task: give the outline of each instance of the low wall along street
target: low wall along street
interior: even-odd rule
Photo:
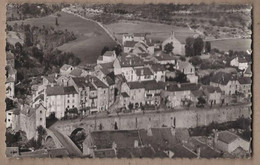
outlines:
[[[114,130],[116,125],[119,130],[145,129],[147,129],[150,127],[157,127],[168,126],[166,127],[174,126],[177,128],[189,128],[208,125],[213,122],[221,123],[229,121],[234,121],[241,117],[247,118],[251,118],[251,105],[238,105],[236,106],[232,106],[216,108],[199,110],[198,109],[194,110],[181,110],[168,112],[164,112],[156,113],[158,112],[150,113],[132,114],[115,116],[111,117],[96,118],[87,118],[83,120],[66,121],[62,121],[58,123],[55,127],[59,131],[65,135],[69,136],[75,129],[79,128],[83,128],[87,133],[94,130],[100,130],[100,126],[104,130]]]

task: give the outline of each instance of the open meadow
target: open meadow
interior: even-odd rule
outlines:
[[[20,21],[10,21],[6,22],[10,25],[14,25],[16,23],[21,24],[23,21],[23,24],[28,24],[38,26],[51,26],[58,30],[59,29],[63,30],[67,29],[67,30],[72,32],[76,35],[77,39],[73,41],[67,43],[57,48],[65,52],[71,52],[81,59],[82,64],[86,63],[91,64],[96,62],[96,60],[100,54],[105,45],[111,48],[114,47],[116,43],[112,40],[104,30],[96,23],[92,21],[86,20],[68,13],[62,12],[58,12],[61,14],[58,18],[58,26],[55,25],[55,20],[58,15],[50,15],[45,17],[28,19]]]
[[[226,39],[228,40],[223,40],[211,41],[211,46],[212,48],[216,48],[222,51],[227,51],[231,50],[236,51],[245,51],[249,49],[251,49],[251,45],[252,41],[251,39]]]
[[[115,35],[116,38],[120,41],[121,41],[123,32],[124,33],[150,33],[152,34],[147,37],[155,40],[162,41],[166,39],[170,36],[172,31],[174,32],[176,37],[181,40],[185,40],[187,37],[192,36],[197,33],[193,31],[192,31],[187,27],[179,27],[171,25],[157,23],[153,23],[137,21],[130,21],[122,20],[118,22],[106,25],[105,26],[111,33]]]

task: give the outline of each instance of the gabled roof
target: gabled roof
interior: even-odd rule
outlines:
[[[244,74],[252,74],[251,65],[249,65],[245,71]]]
[[[229,144],[239,138],[238,136],[233,133],[232,133],[228,131],[220,131],[222,132],[218,132],[218,140],[219,140],[226,143],[227,144]]]
[[[232,80],[237,80],[237,76],[230,74],[232,73],[219,72],[217,73],[216,74],[212,76],[210,81],[216,83],[224,85],[227,85],[228,82]]]
[[[151,68],[154,72],[165,71],[165,67],[163,65],[159,64],[153,64],[152,63]]]
[[[96,86],[98,88],[108,88],[108,86],[98,78],[94,76],[87,76],[87,78],[89,81],[90,82]]]
[[[127,82],[127,86],[128,85],[130,89],[137,89],[144,88],[143,84],[140,82]]]
[[[113,141],[115,144],[116,142],[117,148],[134,148],[134,141],[137,140],[140,145],[141,143],[141,139],[140,141],[138,130],[118,130],[114,131],[95,131],[91,132],[91,136],[93,140],[93,142],[97,149],[107,149],[112,148]]]
[[[178,61],[179,70],[182,70],[187,68],[188,67],[192,67],[194,66],[190,63],[186,61]]]
[[[84,77],[72,77],[72,79],[79,88],[85,88],[89,86],[88,80]]]
[[[127,41],[124,43],[124,47],[132,47],[132,49],[135,45],[135,44],[139,43],[135,41]]]
[[[51,83],[56,83],[56,80],[54,75],[47,75],[49,76],[44,76],[44,78],[45,78]]]
[[[125,92],[123,92],[121,93],[122,97],[126,98],[127,97],[131,97]]]
[[[238,79],[239,83],[242,84],[252,84],[252,79],[249,77],[241,77],[239,78]]]
[[[155,80],[151,80],[149,81],[142,81],[143,87],[144,85],[145,90],[157,90],[164,89],[165,83],[163,82],[156,82]]]
[[[167,61],[176,60],[176,56],[175,58],[172,53],[165,53],[164,51],[160,51],[155,54],[155,58],[159,61]]]
[[[73,86],[64,87],[62,86],[55,86],[53,87],[47,87],[46,92],[47,96],[60,95],[75,94],[77,94],[77,92]]]
[[[107,56],[110,57],[114,55],[116,53],[113,51],[106,51],[103,56]]]
[[[65,71],[66,71],[71,67],[73,66],[66,64],[65,64],[59,69]]]
[[[198,90],[200,87],[200,85],[195,83],[183,83],[181,84],[167,84],[166,86],[166,90],[169,91],[175,91],[173,92],[178,91],[191,91]]]
[[[113,67],[113,62],[108,62],[110,63],[103,63],[99,64],[102,68],[107,69],[112,69]]]
[[[115,81],[109,76],[105,76],[107,77],[105,78],[109,86],[111,85],[115,85]]]
[[[215,87],[207,85],[205,86],[203,86],[203,90],[208,93],[216,93],[214,92],[221,93],[222,92],[220,88],[219,87]]]
[[[146,76],[153,75],[153,74],[150,68],[149,67],[145,67],[143,68],[136,68],[134,69],[137,76]]]
[[[81,76],[82,72],[83,72],[82,69],[78,68],[73,69],[70,73],[70,75],[71,75],[76,77]]]
[[[127,55],[123,55],[120,60],[120,63],[121,67],[131,67],[144,66],[144,62],[143,59],[138,56],[134,54],[125,54]]]

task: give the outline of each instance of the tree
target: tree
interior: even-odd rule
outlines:
[[[133,108],[133,103],[130,102],[128,106],[128,107],[131,111]]]
[[[184,73],[180,72],[181,73],[176,74],[178,75],[172,80],[175,81],[179,83],[184,83],[188,82],[187,77]]]
[[[199,97],[198,100],[198,105],[200,105],[204,106],[205,103],[206,105],[206,101],[203,97]]]
[[[122,47],[118,44],[118,46],[117,44],[113,50],[115,51],[116,56],[119,56],[120,55],[122,51]]]
[[[191,65],[198,66],[202,63],[202,62],[201,58],[196,56],[194,57],[193,57],[188,61],[191,63],[193,64]]]
[[[193,48],[194,38],[190,37],[188,37],[187,39],[186,37],[185,51],[185,55],[188,57],[194,56],[194,52]]]
[[[204,47],[204,43],[202,39],[202,38],[199,37],[195,39],[194,42],[193,46],[194,52],[195,57],[197,55],[201,55],[202,51]]]
[[[164,47],[164,51],[167,53],[173,52],[171,51],[174,49],[172,41],[171,43],[167,43]]]
[[[186,58],[183,56],[181,56],[180,59],[182,61],[186,61]]]
[[[206,41],[205,44],[205,53],[209,53],[211,50],[211,43],[208,41]]]
[[[55,25],[58,26],[59,26],[58,19],[56,16],[55,21]]]
[[[101,54],[101,55],[105,55],[103,54],[107,51],[109,51],[109,47],[106,46],[102,49]]]

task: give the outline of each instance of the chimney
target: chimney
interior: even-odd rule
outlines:
[[[138,140],[134,140],[134,148],[140,147],[139,146]]]
[[[218,131],[216,130],[214,130],[214,147],[216,147],[218,139]]]
[[[176,131],[174,127],[172,126],[171,125],[170,130],[172,135],[175,136]]]
[[[181,88],[181,84],[179,83],[177,83],[178,88]]]
[[[201,150],[199,146],[196,151],[197,155],[197,158],[201,158],[200,157]]]

